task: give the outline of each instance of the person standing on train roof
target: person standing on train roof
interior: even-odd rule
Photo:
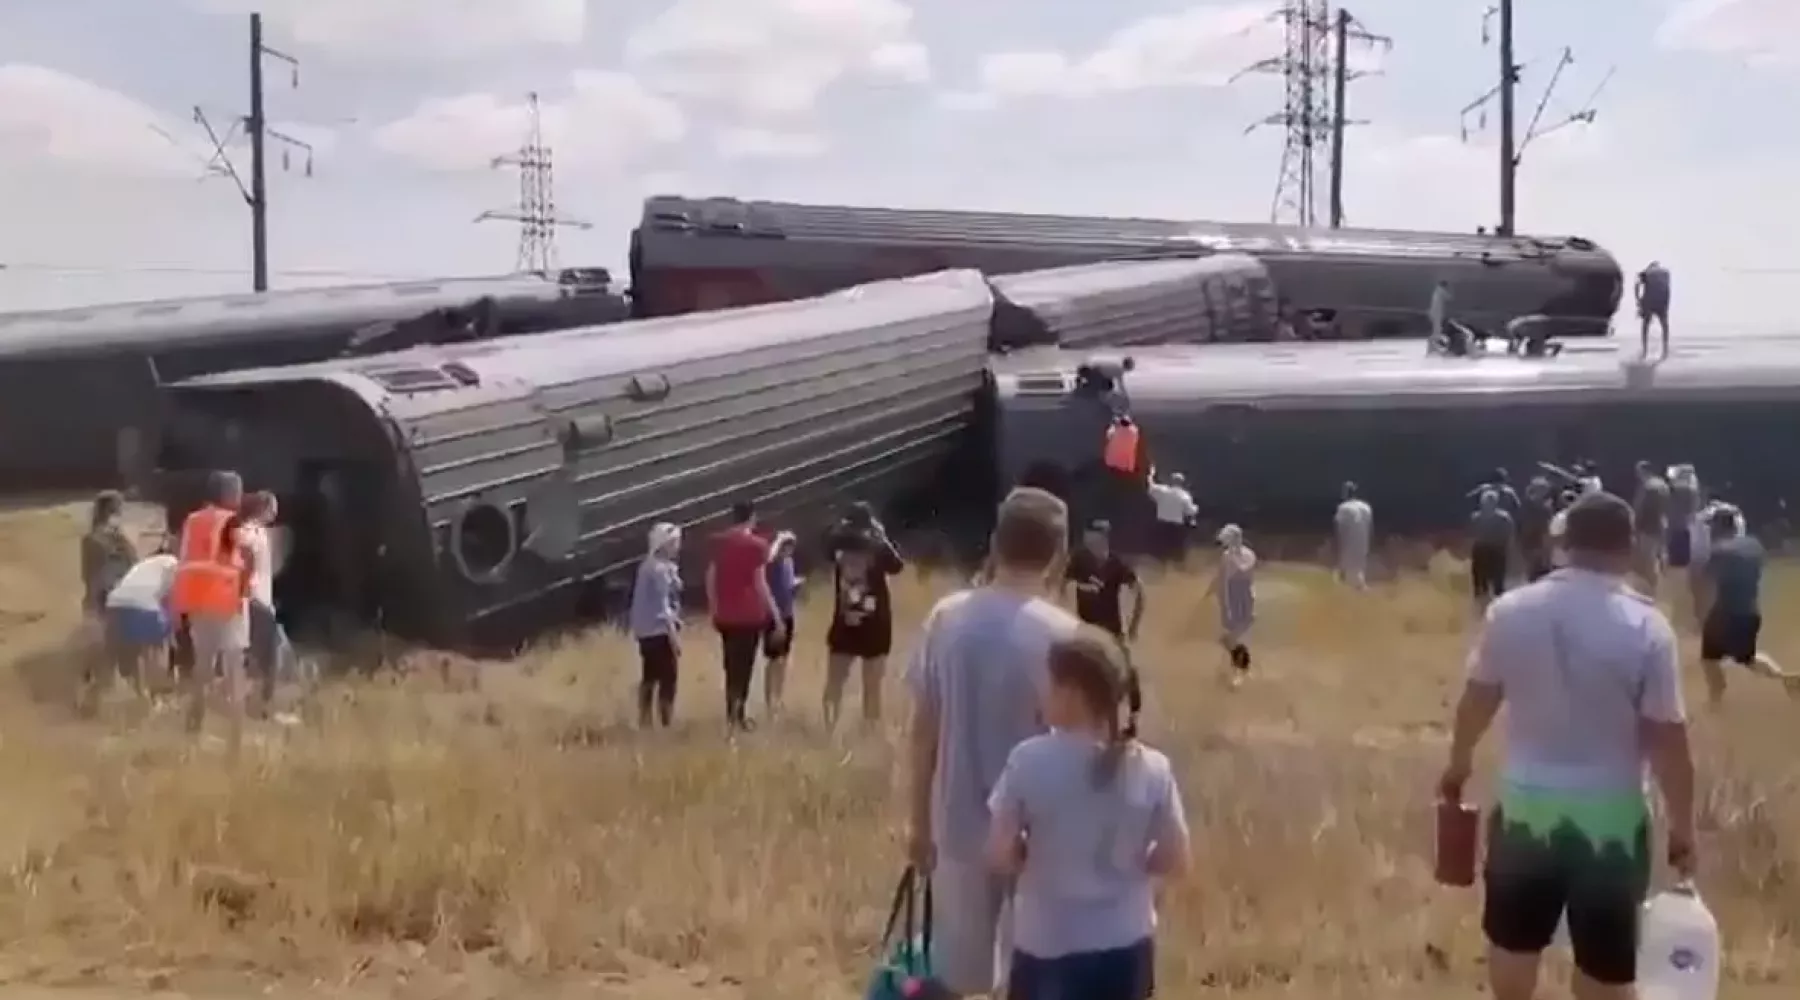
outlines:
[[[1340,581],[1358,590],[1366,589],[1368,563],[1372,540],[1373,513],[1370,505],[1360,497],[1359,488],[1355,482],[1346,481],[1341,488],[1342,499],[1335,512],[1334,523],[1336,546],[1337,575]]]
[[[1446,328],[1453,299],[1453,295],[1449,281],[1441,278],[1434,286],[1429,305],[1430,336],[1441,342],[1448,342],[1450,331]]]
[[[1159,558],[1171,563],[1179,563],[1185,558],[1189,540],[1198,512],[1197,505],[1188,487],[1186,477],[1179,472],[1171,474],[1166,482],[1158,482],[1156,469],[1152,468],[1148,475],[1147,492],[1154,508],[1154,547]]]
[[[1661,357],[1668,358],[1670,346],[1669,315],[1671,294],[1671,279],[1668,270],[1657,261],[1653,261],[1637,276],[1636,297],[1641,326],[1641,353],[1643,357],[1649,357],[1649,339],[1652,320],[1656,321],[1661,333]]]

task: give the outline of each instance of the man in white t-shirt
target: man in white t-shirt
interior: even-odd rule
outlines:
[[[1360,498],[1358,485],[1347,481],[1342,488],[1342,500],[1335,512],[1334,520],[1337,548],[1338,577],[1341,581],[1358,590],[1367,588],[1367,566],[1371,548],[1373,515],[1371,506]]]
[[[160,552],[136,563],[107,594],[104,607],[105,641],[108,655],[119,675],[127,677],[140,693],[160,686],[166,674],[166,654],[173,630],[166,603],[178,560],[172,553]],[[157,676],[152,684],[151,670]]]
[[[278,680],[290,665],[291,647],[276,615],[274,579],[278,571],[273,523],[278,515],[278,505],[274,494],[258,491],[246,498],[244,506],[245,521],[240,530],[240,542],[251,554],[253,568],[249,587],[250,665],[258,683],[261,712],[267,712],[273,703]]]
[[[1152,468],[1147,489],[1155,511],[1154,545],[1159,557],[1171,562],[1180,562],[1185,556],[1189,537],[1199,510],[1181,473],[1172,474],[1166,482],[1157,482],[1156,471]]]

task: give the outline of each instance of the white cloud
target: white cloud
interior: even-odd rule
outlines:
[[[204,159],[191,127],[121,93],[58,70],[30,64],[0,65],[0,155],[12,165],[41,165],[49,161],[107,172],[160,176],[194,174]]]
[[[913,11],[903,0],[677,0],[637,32],[627,41],[627,63],[660,90],[752,119],[783,119],[809,114],[825,91],[846,80],[916,84],[930,79],[930,56],[913,34]]]
[[[1053,50],[1006,51],[989,54],[980,61],[974,89],[945,95],[945,103],[952,108],[985,109],[1013,99],[1046,97],[1073,98],[1167,88],[1223,86],[1256,62],[1277,56],[1283,48],[1283,27],[1274,6],[1266,2],[1200,4],[1175,13],[1149,16],[1120,27],[1084,56]],[[1380,68],[1380,50],[1358,45],[1349,60],[1351,68],[1362,73]]]
[[[546,142],[553,146],[560,165],[597,167],[616,170],[640,160],[646,153],[684,138],[688,124],[678,104],[645,90],[634,78],[612,71],[579,71],[572,75],[569,91],[560,99],[542,101],[541,114]],[[412,115],[376,128],[371,138],[379,148],[438,170],[455,171],[487,169],[494,157],[515,151],[527,136],[529,108],[523,97],[514,99],[478,92],[455,97],[426,100]]]
[[[582,41],[586,33],[588,0],[189,0],[205,9],[223,13],[245,14],[262,10],[272,36],[268,43],[278,48],[285,44],[313,46],[354,57],[385,61],[401,59],[460,58],[506,49],[538,45],[572,46]]]
[[[795,160],[819,157],[829,151],[829,141],[819,133],[801,132],[788,132],[755,127],[736,127],[722,131],[717,140],[717,147],[721,155],[731,160]]]
[[[127,95],[60,70],[29,64],[0,65],[0,159],[10,170],[58,170],[72,168],[108,175],[150,177],[204,177],[215,154],[202,129],[190,120],[165,114]],[[315,124],[271,122],[271,128],[308,144],[321,156],[335,147],[337,133]],[[228,141],[227,151],[240,166],[248,143],[240,131]],[[280,145],[272,146],[272,155],[279,156]],[[213,123],[225,133],[225,123]]]
[[[1800,5],[1788,0],[1678,0],[1658,30],[1657,43],[1666,48],[1715,54],[1743,56],[1758,64],[1791,63],[1800,60]]]

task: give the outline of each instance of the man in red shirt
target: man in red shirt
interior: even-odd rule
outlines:
[[[721,637],[725,684],[725,698],[728,727],[741,730],[751,728],[746,709],[757,659],[765,634],[781,639],[782,621],[768,583],[766,568],[771,552],[771,543],[757,535],[755,510],[749,502],[732,506],[732,526],[716,536],[706,576],[706,590],[711,617]]]

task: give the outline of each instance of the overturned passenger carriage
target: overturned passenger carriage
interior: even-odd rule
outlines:
[[[1417,344],[1317,344],[1147,348],[1131,352],[1129,369],[1117,353],[1030,351],[995,362],[997,463],[1002,481],[1059,484],[1086,515],[1139,521],[1150,514],[1141,492],[1129,493],[1125,510],[1099,467],[1106,423],[1117,406],[1126,407],[1141,429],[1150,462],[1163,474],[1184,471],[1209,522],[1233,521],[1268,530],[1314,534],[1325,532],[1345,481],[1357,482],[1384,532],[1436,531],[1463,527],[1470,510],[1469,491],[1502,467],[1523,483],[1544,462],[1597,461],[1608,483],[1629,484],[1635,461],[1697,464],[1706,481],[1746,508],[1753,520],[1776,517],[1800,495],[1800,375],[1800,338],[1677,343],[1672,358],[1650,367],[1604,343],[1573,343],[1557,358],[1427,356]]]
[[[1255,258],[1237,253],[1199,257],[1104,262],[997,276],[989,280],[997,296],[990,347],[1001,352],[1033,347],[1098,348],[1159,344],[1264,341],[1276,339],[1279,322],[1275,289],[1267,268]]]
[[[1205,254],[1249,254],[1265,262],[1288,312],[1317,325],[1319,339],[1423,338],[1428,331],[1428,307],[1433,288],[1441,279],[1452,283],[1455,317],[1479,329],[1500,332],[1512,318],[1546,315],[1552,336],[1606,335],[1624,292],[1620,266],[1606,250],[1580,237],[1501,236],[1366,229],[1327,230],[1259,224],[874,208],[659,196],[648,199],[632,239],[630,263],[635,308],[643,315],[664,315],[808,296],[866,281],[949,268],[973,268],[996,275],[1117,259]]]
[[[202,374],[394,350],[418,344],[484,338],[618,321],[629,308],[604,271],[568,271],[554,280],[534,275],[375,284],[131,303],[0,315],[0,491],[117,485],[138,480],[156,451],[153,435],[161,417],[161,385]]]
[[[642,557],[648,528],[665,519],[695,530],[722,527],[734,502],[754,501],[773,524],[816,538],[850,499],[890,509],[915,489],[939,489],[942,467],[964,443],[984,377],[991,294],[981,275],[962,270],[869,285],[810,300],[316,364],[208,376],[175,386],[177,463],[187,468],[239,468],[249,485],[277,491],[297,541],[277,588],[290,611],[337,610],[412,638],[445,645],[509,643],[606,606]],[[689,564],[690,583],[701,578],[698,562]]]

